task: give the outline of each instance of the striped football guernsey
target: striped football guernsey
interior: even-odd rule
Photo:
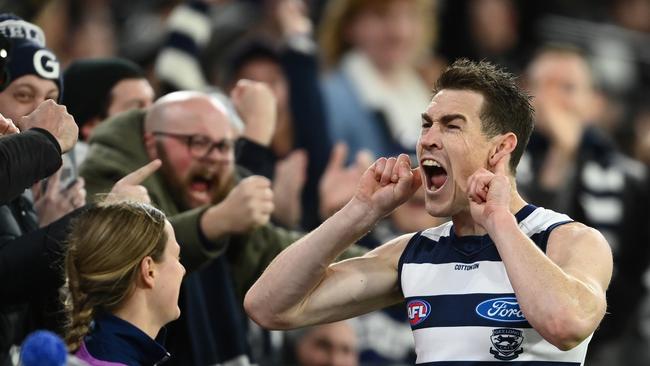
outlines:
[[[415,234],[406,247],[399,261],[399,282],[406,301],[408,315],[414,336],[417,356],[416,364],[441,366],[520,365],[550,366],[583,365],[590,337],[572,350],[562,351],[545,340],[526,320],[519,306],[499,253],[488,235],[458,237],[454,234],[453,223],[449,223]],[[521,229],[545,253],[548,235],[555,227],[572,221],[569,217],[543,208],[527,205],[515,215]]]

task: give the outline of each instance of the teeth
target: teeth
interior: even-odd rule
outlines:
[[[198,174],[197,177],[204,180],[208,181],[212,181],[215,177],[215,175],[213,174],[207,173],[205,174]]]
[[[441,167],[441,165],[436,161],[432,159],[425,159],[427,160],[423,160],[422,164],[423,166],[434,167]]]

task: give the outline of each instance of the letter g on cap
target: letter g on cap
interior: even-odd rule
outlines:
[[[50,51],[46,49],[41,49],[34,53],[33,60],[34,68],[38,74],[42,77],[46,79],[58,79],[60,72],[60,65],[54,54]]]

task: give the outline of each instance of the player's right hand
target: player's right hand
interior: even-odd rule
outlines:
[[[397,207],[408,200],[417,190],[421,184],[420,168],[411,169],[411,164],[410,159],[407,154],[402,154],[397,158],[393,157],[389,158],[381,158],[368,168],[361,178],[354,200],[368,206],[368,214],[374,216],[374,218],[379,219],[389,214]]]

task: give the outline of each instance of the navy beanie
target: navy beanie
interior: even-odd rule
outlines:
[[[11,52],[6,66],[6,70],[8,79],[8,84],[21,77],[27,75],[34,75],[46,80],[51,80],[56,84],[59,90],[59,102],[63,93],[63,87],[61,75],[60,64],[55,54],[50,50],[44,46],[45,39],[42,32],[38,26],[27,22],[10,14],[0,14],[0,32],[8,39],[11,44]]]
[[[10,39],[22,39],[29,40],[43,47],[46,45],[44,33],[40,27],[34,24],[30,23],[11,13],[2,13],[0,16],[0,32],[6,37]]]
[[[74,61],[63,73],[63,78],[67,89],[62,102],[80,127],[95,117],[104,118],[109,101],[112,88],[120,81],[126,79],[136,79],[145,78],[144,71],[136,64],[128,60],[119,58],[106,58],[102,59],[83,59]]]

